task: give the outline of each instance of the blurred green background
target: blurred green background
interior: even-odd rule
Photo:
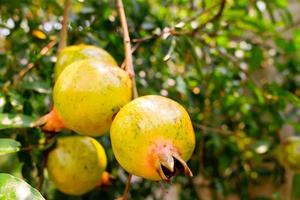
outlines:
[[[197,145],[192,158],[188,163],[194,174],[193,178],[178,176],[173,179],[172,184],[150,181],[134,178],[130,191],[129,199],[146,199],[185,200],[196,199],[207,200],[288,199],[287,191],[291,190],[293,199],[300,199],[300,176],[295,174],[292,186],[288,184],[289,169],[280,165],[276,158],[274,151],[284,137],[300,133],[300,0],[229,0],[225,1],[195,0],[167,0],[163,1],[151,0],[123,0],[134,50],[134,62],[139,95],[159,94],[176,100],[187,109],[192,119],[196,133]],[[61,26],[63,7],[63,0],[22,0],[0,0],[0,138],[12,138],[22,143],[21,152],[0,156],[0,172],[6,172],[22,178],[36,188],[43,169],[42,164],[43,152],[49,147],[41,145],[46,138],[39,128],[26,128],[30,123],[50,110],[53,82],[53,74]],[[119,64],[123,63],[124,55],[122,33],[114,1],[104,0],[73,0],[68,27],[68,45],[83,43],[95,45],[104,48],[115,57]],[[109,161],[107,170],[116,178],[110,186],[96,188],[92,191],[80,197],[68,196],[58,191],[45,174],[44,186],[41,192],[48,200],[72,200],[113,199],[122,195],[126,181],[126,174],[119,166],[114,158],[110,145],[109,136],[98,138],[106,148]],[[65,130],[61,135],[74,133]]]

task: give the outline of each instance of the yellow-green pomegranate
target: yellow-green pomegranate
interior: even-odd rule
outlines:
[[[96,59],[108,64],[112,66],[118,66],[116,61],[115,60],[108,52],[101,48],[95,46],[89,45],[79,44],[81,45],[75,45],[69,46],[65,48],[59,53],[55,67],[55,72],[54,76],[56,81],[62,71],[69,65],[76,61],[86,59]]]
[[[127,73],[118,67],[113,67],[99,60],[87,59],[85,60],[77,61],[66,67],[59,77],[55,84],[53,94],[54,106],[65,127],[83,135],[94,136],[99,136],[107,132],[110,128],[113,117],[119,110],[122,107],[130,101],[132,96],[132,85],[131,80]]]
[[[290,167],[290,168],[296,172],[300,172],[300,137],[298,136],[294,136],[287,138],[287,139],[284,143],[280,145],[276,152],[279,160],[282,165]]]
[[[152,95],[137,98],[129,103],[120,110],[113,121],[110,132],[113,151],[116,158],[120,165],[127,171],[132,174],[151,180],[162,180],[169,181],[177,172],[182,170],[187,176],[193,176],[185,161],[191,157],[195,146],[195,135],[189,115],[181,105],[174,101],[165,97]]]
[[[81,195],[91,190],[98,185],[101,178],[101,176],[105,169],[107,164],[107,160],[103,146],[94,139],[90,137],[84,136],[71,136],[65,137],[58,138],[56,147],[49,153],[47,161],[47,168],[50,178],[54,183],[59,190],[67,194],[74,195]]]

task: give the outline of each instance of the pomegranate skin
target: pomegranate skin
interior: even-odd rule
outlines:
[[[81,44],[79,45],[75,45],[69,46],[63,49],[58,55],[57,61],[55,65],[54,73],[54,77],[56,81],[57,80],[62,71],[69,65],[76,61],[82,60],[85,59],[96,59],[115,67],[117,67],[118,66],[116,61],[115,60],[108,52],[103,49],[99,47],[90,45]]]
[[[98,141],[93,138],[85,136],[80,136],[75,136],[60,137],[57,141],[56,147],[50,151],[47,160],[47,170],[50,178],[59,190],[67,194],[74,195],[81,195],[88,192],[97,186],[100,179],[103,175],[105,169],[107,165],[107,159],[104,148]]]
[[[65,69],[61,74],[55,84],[53,94],[54,105],[66,128],[70,129],[82,135],[93,136],[100,136],[109,131],[114,115],[118,112],[120,108],[127,104],[131,100],[132,94],[132,85],[131,80],[125,71],[117,67],[112,67],[98,60],[88,59],[85,60],[77,61],[65,68]]]
[[[113,151],[116,158],[120,165],[128,172],[137,176],[152,180],[162,180],[169,181],[172,176],[175,175],[176,168],[184,170],[185,174],[192,176],[191,172],[185,163],[191,156],[195,147],[195,135],[189,115],[181,105],[174,101],[165,97],[154,95],[149,95],[135,99],[122,108],[116,116],[112,124],[110,133]],[[179,167],[175,165],[180,165]]]

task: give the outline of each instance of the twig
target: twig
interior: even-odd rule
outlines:
[[[135,38],[131,41],[140,43],[143,42],[153,39],[163,37],[167,34],[172,35],[193,35],[200,30],[208,23],[213,21],[219,18],[222,14],[225,7],[226,0],[222,0],[220,5],[220,3],[217,3],[205,10],[202,10],[198,12],[193,16],[189,18],[186,18],[176,24],[182,23],[181,22],[186,24],[187,23],[197,19],[199,17],[207,13],[208,13],[219,5],[221,6],[220,7],[218,13],[212,18],[208,21],[198,27],[191,32],[190,31],[186,31],[180,32],[175,30],[175,28],[171,28],[167,27],[163,28],[163,31],[159,34],[154,34],[141,38]]]
[[[65,0],[64,5],[64,11],[62,24],[62,28],[60,34],[60,41],[58,49],[58,53],[59,52],[64,48],[66,47],[67,43],[67,35],[68,13],[71,6],[71,0]],[[38,177],[39,175],[38,185],[37,187],[39,191],[42,191],[43,186],[45,177],[44,176],[44,170],[46,166],[47,162],[47,159],[49,151],[47,149],[46,151],[42,152],[42,159],[40,167]],[[48,144],[54,136],[53,134],[46,134],[46,144]]]
[[[68,16],[69,10],[71,6],[71,0],[65,0],[64,5],[64,10],[62,24],[62,28],[60,32],[60,44],[59,42],[58,52],[60,51],[67,46],[67,42],[68,28]]]
[[[204,23],[200,26],[193,30],[191,33],[193,35],[195,34],[200,30],[207,24],[219,19],[221,17],[224,10],[226,4],[226,0],[221,0],[220,6],[218,11],[216,15],[209,20]]]
[[[19,72],[17,76],[15,81],[17,82],[28,72],[34,67],[36,63],[39,59],[37,59],[33,62],[30,62],[24,69]],[[47,45],[43,47],[39,53],[40,54],[39,58],[40,58],[48,53],[56,43],[56,40],[51,40]]]
[[[282,197],[283,197],[287,200],[292,200],[293,184],[294,173],[289,167],[285,167],[284,178],[284,184],[283,188]]]
[[[283,28],[284,29],[282,29],[278,31],[282,33],[283,32],[285,32],[295,27],[299,27],[300,23],[300,19],[298,19],[298,20],[288,26]]]
[[[41,165],[38,171],[38,178],[39,176],[37,188],[40,191],[42,191],[43,187],[44,179],[45,179],[44,174],[44,170],[46,166],[47,156],[47,152],[45,153],[44,151],[42,154],[42,158]]]
[[[284,196],[284,199],[288,200],[292,200],[293,184],[294,173],[288,165],[284,165],[284,182],[282,186],[282,190],[281,193],[282,199]],[[279,138],[280,145],[284,145],[286,143],[287,137],[290,137],[284,133],[286,133],[287,132],[283,132],[279,131],[278,133],[277,131],[278,140]]]
[[[132,83],[133,99],[138,97],[138,94],[136,86],[134,69],[133,62],[132,53],[133,49],[131,49],[131,46],[130,39],[126,17],[122,0],[116,0],[116,5],[121,24],[123,32],[123,38],[125,54],[125,70],[129,75],[132,81]],[[132,174],[129,174],[127,180],[126,186],[123,195],[122,200],[127,200],[127,198],[131,182],[131,180]]]
[[[131,53],[134,53],[139,46],[140,46],[141,42],[137,43],[136,43],[131,50]],[[125,67],[126,61],[124,60],[121,65],[121,68],[124,69],[125,69]]]
[[[40,191],[42,191],[45,177],[44,174],[44,169],[46,168],[48,155],[49,153],[49,149],[47,149],[43,151],[42,152],[41,164],[38,171],[38,177],[39,177],[37,189]],[[44,144],[48,145],[50,143],[54,136],[53,134],[46,134],[46,140]]]
[[[132,174],[128,174],[127,181],[123,195],[122,200],[127,200],[127,196],[128,196],[129,189],[131,182]]]
[[[123,38],[125,53],[125,70],[129,75],[132,81],[133,94],[133,98],[137,98],[138,96],[135,79],[134,75],[135,77],[133,62],[131,50],[131,46],[130,39],[126,17],[122,0],[116,0],[117,11],[118,11],[119,16],[123,32]]]
[[[218,6],[220,4],[219,2],[215,4],[208,8],[207,9],[198,11],[193,17],[187,18],[182,20],[182,22],[187,23],[197,19],[199,17],[209,12]]]
[[[227,135],[225,136],[229,135],[234,134],[234,132],[229,130],[224,130],[216,128],[210,127],[204,126],[206,125],[196,124],[195,123],[193,124],[194,126],[195,127],[204,131],[210,131],[219,133],[223,135]]]

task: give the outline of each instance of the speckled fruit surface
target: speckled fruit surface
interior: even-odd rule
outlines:
[[[90,137],[84,136],[70,136],[68,137],[64,137],[58,138],[57,142],[57,146],[49,153],[47,161],[47,168],[50,178],[54,183],[59,190],[67,194],[74,195],[81,195],[93,189],[98,183],[106,167],[107,163],[107,159],[103,147],[94,139]]]
[[[108,64],[112,66],[118,66],[116,61],[115,60],[108,52],[101,48],[95,46],[89,45],[79,44],[81,45],[75,45],[69,46],[63,49],[58,55],[55,67],[54,73],[55,81],[63,70],[70,64],[71,64],[76,61],[84,59],[96,59]]]
[[[152,180],[162,180],[158,172],[160,165],[165,163],[169,164],[171,171],[174,167],[173,157],[176,157],[186,161],[191,157],[195,146],[195,136],[190,118],[185,109],[178,103],[170,99],[160,96],[154,95],[150,95],[137,98],[122,108],[116,116],[111,127],[111,139],[113,151],[116,158],[122,167],[128,172],[141,177]],[[187,172],[191,175],[191,172]]]
[[[117,67],[112,67],[100,61],[91,59],[87,59],[85,60],[77,61],[67,67],[61,74],[55,84],[53,94],[54,105],[66,128],[68,128],[82,135],[99,136],[109,131],[113,117],[119,110],[122,107],[130,101],[132,96],[132,85],[131,80],[125,71]]]
[[[279,160],[282,165],[290,167],[292,170],[298,173],[300,172],[300,137],[296,136],[292,136],[292,137],[287,138],[285,142],[279,146],[276,153]]]

